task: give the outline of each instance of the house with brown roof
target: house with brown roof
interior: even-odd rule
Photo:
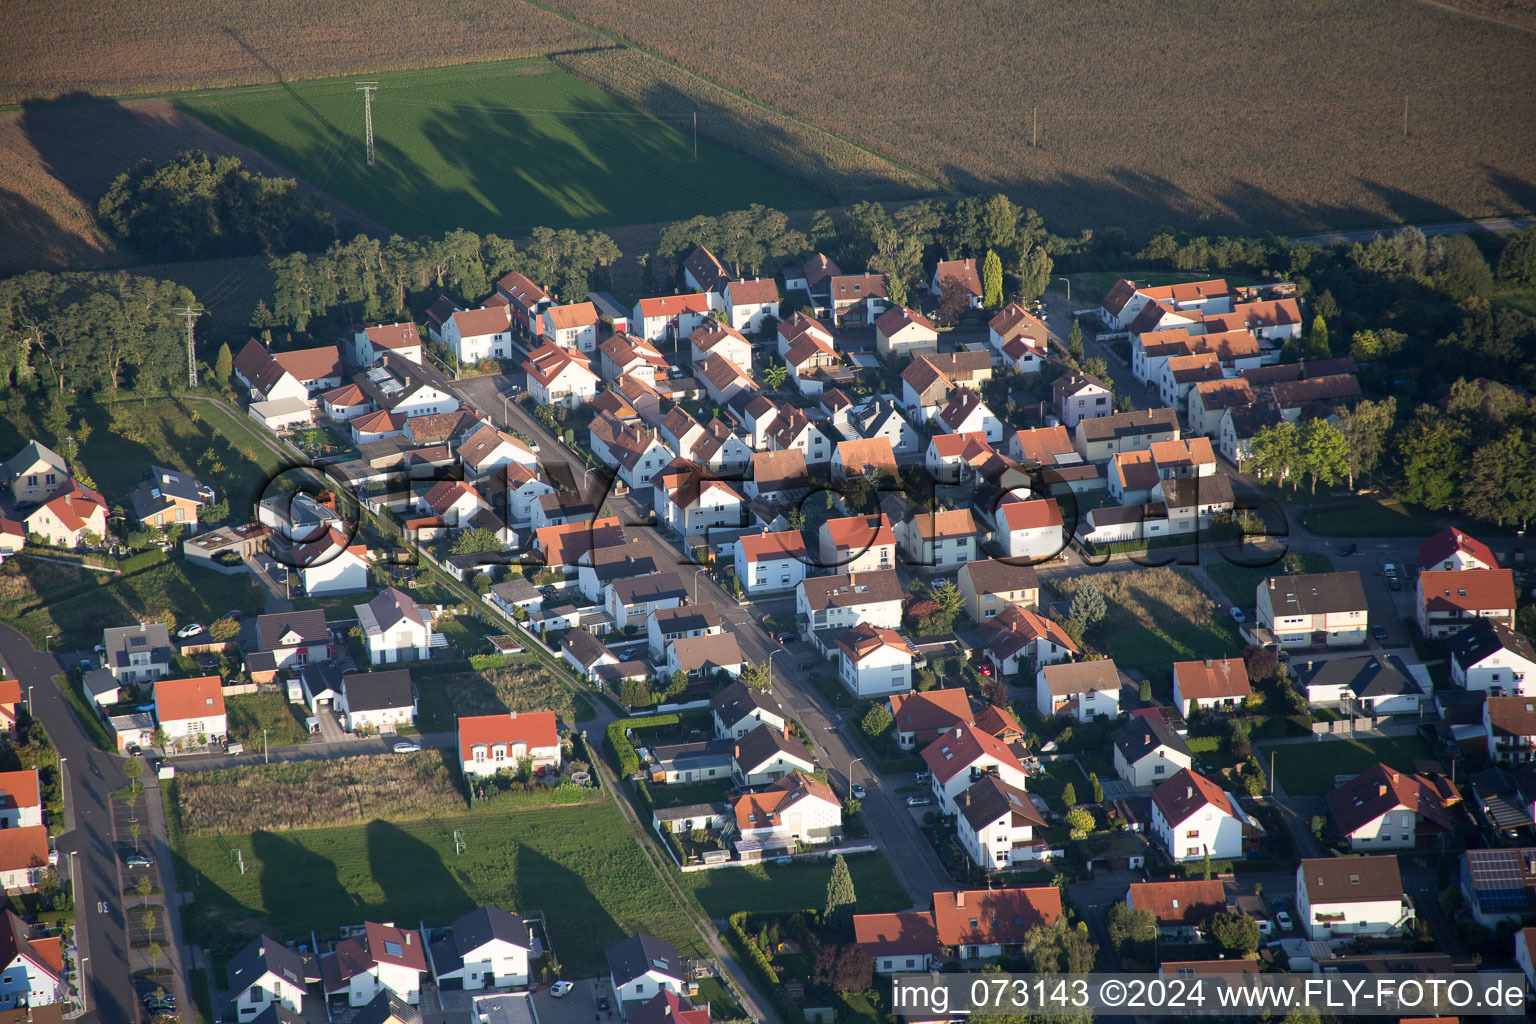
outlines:
[[[1055,885],[934,892],[932,910],[939,943],[960,960],[988,959],[1019,951],[1034,928],[1052,925],[1063,913],[1061,890]]]
[[[899,748],[910,750],[924,747],[942,734],[961,724],[975,725],[973,709],[965,689],[956,687],[892,694],[886,701],[895,721],[894,732]]]
[[[977,260],[973,258],[965,259],[938,261],[929,282],[929,292],[936,300],[942,296],[945,286],[952,281],[961,287],[968,297],[969,308],[980,308],[983,296],[983,292]]]
[[[1177,409],[1185,407],[1190,390],[1200,382],[1225,379],[1218,357],[1213,353],[1199,353],[1171,358],[1164,363],[1158,385],[1159,396],[1165,405]]]
[[[657,675],[666,680],[679,671],[685,672],[691,679],[695,677],[712,680],[723,674],[732,678],[739,678],[745,660],[734,633],[721,633],[681,638],[671,641],[667,648],[664,671]]]
[[[542,310],[555,301],[546,291],[520,272],[512,271],[498,280],[495,287],[496,294],[508,301],[513,322],[524,336],[529,337],[537,335],[540,329],[540,317]]]
[[[1081,722],[1118,717],[1121,681],[1119,672],[1112,659],[1042,665],[1036,673],[1036,709],[1044,720],[1059,715],[1067,715]]]
[[[933,421],[940,430],[949,433],[981,432],[989,443],[996,444],[1003,440],[1004,425],[986,404],[979,392],[963,387],[956,387],[949,394],[945,403],[936,414]]]
[[[589,445],[594,455],[604,464],[616,469],[621,479],[632,489],[644,486],[674,458],[673,453],[652,430],[638,423],[623,423],[606,412],[594,417],[589,427]]]
[[[796,590],[796,606],[797,624],[802,635],[819,641],[822,633],[834,637],[842,630],[864,623],[891,629],[900,628],[903,603],[907,595],[895,569],[810,577],[801,581]],[[829,639],[823,648],[830,654],[836,639]]]
[[[450,348],[459,364],[477,364],[490,359],[509,359],[513,356],[511,311],[509,305],[498,304],[487,307],[453,312],[443,324],[440,340]]]
[[[757,333],[763,331],[770,320],[777,320],[780,310],[780,299],[777,283],[772,277],[729,282],[724,289],[724,307],[729,325],[736,330]]]
[[[1129,280],[1122,279],[1116,282],[1101,302],[1099,310],[1100,319],[1113,330],[1124,330],[1134,321],[1143,308],[1154,302],[1165,303],[1170,309],[1189,310],[1201,314],[1226,312],[1232,309],[1237,296],[1224,279],[1215,279],[1155,287],[1136,284]]]
[[[547,342],[531,351],[521,365],[527,376],[528,388],[536,403],[544,405],[561,405],[574,409],[595,397],[599,378],[591,369],[589,357],[575,350],[563,348]]]
[[[978,630],[987,658],[1001,676],[1013,676],[1023,672],[1033,674],[1038,666],[1056,664],[1080,653],[1076,645],[1058,624],[1019,604],[1008,604],[994,616],[980,623]]]
[[[1116,774],[1126,783],[1139,788],[1152,786],[1174,776],[1178,771],[1193,767],[1192,754],[1184,740],[1170,727],[1159,713],[1133,716],[1128,723],[1115,731],[1111,737]]]
[[[709,397],[718,404],[725,405],[742,392],[759,390],[758,385],[749,373],[730,360],[718,355],[711,354],[693,368],[695,377],[702,382]]]
[[[1352,646],[1366,644],[1368,621],[1368,606],[1358,571],[1274,576],[1260,583],[1256,589],[1256,622],[1271,632],[1282,649],[1310,646]]]
[[[830,315],[834,325],[839,325],[846,319],[856,323],[866,324],[874,322],[888,306],[888,277],[883,274],[868,273],[856,275],[841,274],[831,277],[827,283]]]
[[[1346,837],[1352,850],[1361,851],[1438,847],[1455,829],[1450,807],[1461,800],[1449,780],[1399,771],[1379,762],[1327,794],[1326,800],[1337,836]]]
[[[893,478],[900,475],[895,453],[887,437],[839,441],[834,451],[831,462],[832,479],[836,482],[842,482],[856,476],[872,477],[883,472]]]
[[[1137,410],[1079,421],[1074,432],[1074,444],[1079,455],[1087,462],[1105,462],[1118,453],[1150,449],[1154,443],[1179,439],[1181,435],[1176,411],[1168,408]]]
[[[955,826],[958,844],[973,864],[986,872],[1014,870],[1046,858],[1051,851],[1035,832],[1046,828],[1046,823],[1024,790],[990,775],[985,775],[958,796]]]
[[[1234,415],[1260,401],[1260,394],[1249,382],[1241,378],[1196,382],[1188,393],[1183,409],[1190,434],[1210,436],[1218,435],[1224,416],[1231,411]],[[1240,430],[1234,431],[1235,441],[1248,442],[1253,433]],[[1274,408],[1274,422],[1280,422],[1279,410]]]
[[[957,814],[957,801],[961,794],[985,776],[990,775],[1021,791],[1026,788],[1026,773],[1016,752],[1001,740],[968,723],[961,722],[946,731],[922,748],[921,753],[931,777],[931,788],[942,814]]]
[[[1244,330],[1278,348],[1283,342],[1301,337],[1301,315],[1298,301],[1295,297],[1236,304],[1228,312],[1204,312],[1201,319],[1207,333]]]
[[[1197,707],[1203,710],[1232,710],[1242,707],[1252,691],[1245,664],[1241,658],[1222,658],[1175,662],[1172,667],[1173,679],[1173,705],[1187,718],[1193,708]]]
[[[989,320],[989,341],[992,347],[1003,355],[1006,362],[1021,373],[1036,373],[1040,371],[1048,353],[1049,331],[1045,324],[1017,303],[1009,303]]]
[[[1413,907],[1405,894],[1397,857],[1392,855],[1360,856],[1303,859],[1297,868],[1295,898],[1299,921],[1307,937],[1316,940],[1362,936],[1388,936],[1398,934],[1413,915]]]
[[[906,307],[897,306],[888,310],[874,320],[876,349],[880,356],[887,361],[894,359],[938,353],[938,334],[931,321],[920,312]]]
[[[878,699],[894,693],[904,693],[911,689],[911,677],[914,653],[904,637],[894,630],[860,623],[837,639],[839,680],[858,699]]]
[[[746,733],[732,745],[732,778],[739,787],[745,788],[772,784],[792,773],[814,774],[816,765],[811,754],[801,742],[786,735],[784,731],[767,728],[758,728]]]
[[[851,377],[842,367],[842,357],[834,347],[813,332],[806,331],[790,344],[783,358],[791,379],[801,394],[807,397],[818,397],[839,382],[851,382]]]
[[[1357,378],[1353,373],[1276,383],[1268,389],[1284,420],[1296,422],[1303,418],[1326,417],[1345,407],[1351,406],[1361,398],[1361,389]]]
[[[1515,696],[1488,696],[1483,704],[1483,723],[1487,736],[1487,754],[1494,762],[1519,764],[1536,761],[1536,698]]]
[[[962,565],[976,558],[978,525],[969,507],[956,509],[929,511],[914,509],[895,527],[896,539],[908,563],[920,567],[945,567]]]
[[[745,525],[745,499],[728,483],[718,478],[706,467],[680,457],[674,459],[652,478],[653,502],[658,521],[683,537],[706,531],[713,527],[740,527]]]
[[[617,332],[597,346],[600,373],[603,378],[611,380],[627,375],[654,387],[658,381],[665,381],[669,374],[669,366],[664,356],[651,342],[624,332]]]
[[[420,1004],[422,977],[428,969],[421,933],[413,929],[366,921],[363,934],[338,941],[332,951],[321,954],[319,964],[323,990],[327,997],[345,997],[350,1007],[365,1007],[382,994],[391,994],[410,1005]]]
[[[254,402],[309,401],[311,392],[308,387],[294,376],[272,356],[270,350],[253,336],[238,352],[232,364],[235,378],[247,391],[248,397]]]
[[[882,512],[874,515],[860,515],[826,520],[818,532],[819,568],[841,575],[894,569],[897,537],[890,521]]]
[[[800,845],[820,845],[840,838],[842,825],[841,803],[827,784],[800,772],[793,772],[778,779],[764,789],[740,795],[732,804],[738,838],[735,844],[738,854],[745,860],[756,859],[771,851],[793,851]]]
[[[1226,899],[1223,884],[1219,879],[1131,883],[1123,901],[1132,910],[1149,910],[1155,915],[1160,938],[1185,943],[1198,941],[1200,928],[1213,916],[1226,911]]]
[[[1154,789],[1152,795],[1152,834],[1172,860],[1184,863],[1201,861],[1208,855],[1213,862],[1240,859],[1244,854],[1244,829],[1250,827],[1248,817],[1238,806],[1234,798],[1215,783],[1189,769],[1184,769]]]
[[[902,403],[909,416],[917,423],[927,422],[942,409],[955,385],[953,381],[926,355],[918,355],[902,370]]]
[[[1437,639],[1451,636],[1472,624],[1477,619],[1489,620],[1513,630],[1516,599],[1513,571],[1508,569],[1468,569],[1457,570],[1433,570],[1421,572],[1416,582],[1418,627],[1424,636]]]
[[[752,343],[733,327],[719,324],[711,320],[704,323],[689,335],[692,363],[696,366],[709,356],[714,355],[728,360],[744,372],[750,372],[752,365]]]
[[[386,354],[417,364],[422,363],[422,340],[416,324],[412,322],[401,322],[363,328],[355,331],[353,337],[353,363],[366,368]]]
[[[1081,371],[1069,371],[1052,382],[1052,394],[1056,414],[1062,426],[1069,430],[1075,429],[1080,422],[1087,419],[1110,416],[1113,412],[1112,389],[1104,382]]]
[[[810,420],[804,411],[792,406],[780,406],[780,416],[774,423],[767,436],[769,450],[797,449],[801,451],[807,466],[825,464],[830,461],[835,440],[828,432],[828,428],[823,422]]]
[[[872,914],[857,914],[853,916],[854,942],[872,958],[876,973],[885,974],[929,971],[941,952],[932,912],[927,910]]]
[[[1500,569],[1497,557],[1489,546],[1455,527],[1447,527],[1420,544],[1417,555],[1417,565],[1421,571],[1445,571],[1475,569]]]
[[[1039,578],[1032,564],[989,558],[970,562],[961,567],[957,575],[957,586],[966,602],[966,610],[974,622],[981,623],[993,618],[1009,605],[1017,604],[1031,610],[1039,610]]]
[[[622,528],[618,517],[604,517],[591,521],[544,527],[534,531],[532,550],[546,568],[564,571],[573,571],[577,568],[585,554],[590,550],[623,542]]]

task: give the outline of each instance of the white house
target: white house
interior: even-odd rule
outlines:
[[[781,407],[780,414],[767,434],[769,450],[800,450],[807,466],[829,463],[833,450],[833,443],[819,422],[810,420],[802,410],[794,407]]]
[[[487,988],[527,986],[529,979],[529,961],[532,951],[532,941],[529,927],[519,916],[494,906],[484,905],[462,916],[453,923],[447,937],[431,945],[430,950],[436,981],[441,989],[445,981],[456,982],[464,991],[477,991]]]
[[[599,315],[593,303],[588,300],[577,303],[547,306],[541,313],[541,335],[545,341],[558,347],[577,351],[591,356],[597,349]]]
[[[1309,939],[1322,940],[1363,935],[1386,936],[1399,934],[1413,914],[1413,907],[1405,895],[1397,857],[1392,855],[1366,856],[1355,856],[1303,859],[1297,869],[1295,899],[1300,923]]]
[[[562,754],[554,711],[538,711],[459,717],[458,725],[459,758],[466,777],[486,777],[503,770],[516,771],[524,758],[530,758],[535,768],[559,768]]]
[[[588,357],[575,350],[566,349],[547,342],[532,351],[521,365],[527,375],[529,393],[539,405],[562,405],[573,409],[595,397],[599,378],[591,369]]]
[[[360,366],[368,366],[386,354],[392,354],[414,363],[422,363],[422,343],[418,327],[413,323],[396,323],[365,328],[354,333],[353,362]]]
[[[251,337],[235,357],[232,365],[235,378],[245,387],[248,397],[255,402],[309,401],[309,389],[275,360],[269,350],[257,339]],[[29,498],[20,500],[41,500],[42,494],[38,493]],[[37,444],[38,449],[51,455],[51,450]],[[60,459],[60,469],[67,474]]]
[[[1483,723],[1486,733],[1487,752],[1490,760],[1501,763],[1525,764],[1536,760],[1536,699],[1517,696],[1489,696],[1483,702]]]
[[[345,728],[353,732],[394,733],[401,727],[414,725],[417,712],[417,696],[408,670],[398,669],[378,672],[353,672],[342,676],[342,703],[345,709],[343,721]]]
[[[1270,577],[1256,587],[1256,621],[1272,633],[1280,647],[1291,648],[1313,645],[1339,646],[1362,645],[1367,640],[1368,606],[1358,572],[1349,571],[1328,573]]]
[[[1054,498],[1031,500],[1009,500],[1011,493],[997,509],[997,539],[1005,554],[1011,558],[1036,561],[1052,558],[1063,552],[1066,544],[1063,518],[1058,504]]]
[[[991,776],[1020,791],[1026,790],[1026,773],[1016,754],[999,739],[966,722],[961,722],[942,733],[922,750],[922,756],[931,775],[931,789],[943,814],[958,814],[956,801],[963,792],[986,776]]]
[[[1536,696],[1536,649],[1527,637],[1489,619],[1480,618],[1450,639],[1451,681],[1464,689],[1486,691],[1492,695]]]
[[[451,527],[464,525],[479,512],[491,510],[490,503],[471,485],[460,480],[446,479],[434,483],[422,498],[423,510],[441,519],[443,523]]]
[[[1079,371],[1071,371],[1056,379],[1052,385],[1053,397],[1059,422],[1068,430],[1072,430],[1084,419],[1103,417],[1113,414],[1112,390],[1106,383]]]
[[[0,772],[0,829],[43,825],[38,773],[37,768]]]
[[[1004,430],[1002,422],[983,401],[979,392],[970,388],[958,387],[950,392],[946,403],[933,418],[943,432],[958,434],[974,432],[981,432],[990,444],[1002,443]]]
[[[805,578],[809,554],[800,531],[765,532],[743,534],[734,544],[734,564],[736,576],[746,593],[754,596],[761,594],[793,589]]]
[[[969,507],[935,511],[912,510],[898,525],[895,531],[899,545],[910,565],[928,567],[962,566],[976,558],[978,527]]]
[[[678,457],[652,479],[653,505],[659,522],[683,537],[707,531],[713,527],[740,527],[744,522],[745,500],[731,485],[709,473],[703,466]]]
[[[641,299],[635,304],[630,329],[648,341],[669,340],[688,336],[708,318],[712,307],[709,295],[699,293]]]
[[[175,655],[170,642],[169,629],[163,622],[149,622],[135,626],[109,627],[103,630],[102,664],[120,683],[134,684],[152,681],[168,674]]]
[[[1120,676],[1114,662],[1108,658],[1092,661],[1044,665],[1036,673],[1036,703],[1038,712],[1043,719],[1059,715],[1069,715],[1081,722],[1090,722],[1100,718],[1115,718],[1119,713]]]
[[[311,982],[319,978],[312,958],[306,957],[264,935],[251,942],[227,964],[228,991],[232,994],[237,1018],[243,1024],[252,1020],[270,1006],[276,1004],[295,1014],[300,1013]]]
[[[1513,570],[1506,569],[1421,570],[1417,580],[1417,620],[1422,635],[1431,638],[1448,638],[1470,625],[1478,618],[1491,619],[1513,630],[1515,622],[1516,589]]]
[[[368,585],[368,570],[367,549],[365,544],[349,544],[339,531],[333,528],[312,542],[293,546],[286,563],[296,568],[305,594],[312,597],[333,594],[342,594],[365,590]]]
[[[711,699],[710,704],[716,736],[723,739],[736,740],[760,726],[782,732],[787,723],[783,710],[767,693],[739,682],[733,682]]]
[[[474,364],[490,359],[510,359],[513,353],[511,324],[509,308],[503,304],[481,309],[456,311],[444,323],[442,333],[443,339],[461,364]]]
[[[675,948],[671,944],[645,933],[637,933],[607,948],[608,981],[618,1005],[621,1016],[626,1017],[636,1008],[663,991],[684,995],[686,990],[683,966]]]
[[[1454,527],[1448,527],[1425,541],[1418,548],[1417,562],[1420,571],[1482,569],[1496,569],[1500,566],[1494,553],[1487,545]]]
[[[391,664],[429,659],[432,642],[432,630],[413,598],[397,588],[389,587],[366,603],[354,606],[359,625],[364,631],[370,665]]]
[[[530,523],[541,498],[555,493],[555,487],[534,468],[517,462],[504,467],[503,474],[505,484],[506,518],[521,527]]]
[[[861,624],[847,631],[837,642],[839,650],[839,680],[858,699],[881,699],[893,693],[905,693],[911,689],[911,677],[914,655],[906,640],[894,630]]]
[[[387,924],[366,921],[363,934],[339,941],[332,951],[320,956],[320,970],[325,996],[330,997],[345,995],[350,1007],[363,1007],[385,991],[412,1005],[420,1004],[421,977],[428,971],[421,933]]]
[[[1241,707],[1252,690],[1242,658],[1227,658],[1173,663],[1173,705],[1187,718],[1193,706],[1205,710],[1231,710]]]
[[[1212,861],[1234,860],[1243,857],[1243,834],[1246,817],[1229,794],[1191,769],[1185,769],[1158,785],[1152,792],[1152,834],[1172,860],[1185,863],[1203,860],[1208,855]]]
[[[1039,372],[1046,357],[1049,333],[1045,325],[1017,303],[1009,303],[989,321],[989,341],[993,349],[1004,355],[1005,359],[1022,373]]]
[[[47,826],[35,825],[5,830],[5,842],[0,845],[0,884],[7,892],[31,892],[49,867],[51,852],[51,844]]]
[[[283,669],[291,665],[300,666],[329,659],[332,653],[330,632],[323,609],[272,613],[259,616],[257,622],[257,637],[261,651],[271,653],[274,669]]]
[[[718,609],[713,604],[706,603],[654,609],[646,618],[646,631],[648,647],[653,659],[660,660],[664,658],[668,647],[677,640],[719,634],[723,632],[723,620]]]
[[[1010,604],[980,624],[978,631],[988,659],[1001,676],[1010,676],[1067,660],[1080,651],[1059,624],[1017,604]]]
[[[853,918],[855,943],[872,957],[875,971],[880,974],[923,972],[930,970],[941,951],[931,911],[905,911],[895,913],[855,914]]]
[[[59,937],[29,937],[30,927],[8,908],[0,921],[0,1011],[14,1011],[15,1015],[7,1014],[8,1019],[19,1022],[34,1020],[32,1009],[60,1003],[63,988],[61,942]],[[59,1014],[46,1015],[40,1012],[35,1019],[41,1021],[62,1019]]]
[[[889,520],[883,513],[868,516],[862,515],[826,520],[818,532],[818,568],[841,575],[876,572],[895,568],[896,536]]]
[[[989,775],[962,791],[957,801],[959,812],[956,818],[956,835],[961,848],[975,865],[986,871],[1011,870],[1016,866],[1040,860],[1046,849],[1045,844],[1035,839],[1033,830],[1046,828],[1046,823],[1024,791]]]
[[[737,850],[743,855],[770,850],[795,850],[798,844],[817,845],[833,841],[840,836],[842,823],[841,803],[827,784],[800,772],[793,772],[782,777],[764,789],[738,796],[732,805],[738,832]]]
[[[688,590],[680,574],[676,572],[654,572],[638,576],[614,580],[606,585],[603,604],[617,629],[625,629],[632,625],[643,626],[651,613],[656,610],[678,607],[688,597]]]
[[[802,636],[827,630],[843,630],[862,623],[889,629],[900,628],[902,603],[907,595],[894,569],[843,575],[808,577],[799,584],[796,591],[796,615]]]
[[[1130,721],[1111,735],[1116,773],[1122,781],[1139,788],[1151,787],[1193,766],[1192,754],[1183,739],[1171,729],[1159,714],[1136,714]]]
[[[881,314],[874,322],[877,353],[883,358],[889,360],[916,356],[927,353],[936,353],[938,349],[938,334],[931,321],[917,311],[903,307],[895,307]]]
[[[708,356],[715,355],[728,360],[742,371],[750,371],[752,367],[752,344],[735,327],[718,325],[710,322],[693,331],[689,336],[692,361],[695,366],[702,363]]]
[[[1429,777],[1397,770],[1379,762],[1328,793],[1326,799],[1337,835],[1347,837],[1352,850],[1363,852],[1376,850],[1411,849],[1454,833],[1455,826],[1446,805],[1447,792],[1454,793],[1448,780],[1443,780],[1444,789]]]
[[[224,736],[228,730],[221,678],[215,675],[193,678],[156,681],[154,687],[155,714],[158,725],[173,745],[185,740],[201,743]]]
[[[743,788],[767,785],[795,772],[814,773],[816,766],[811,754],[801,742],[785,735],[785,731],[758,727],[748,732],[732,744],[732,778],[736,785]]]
[[[706,679],[716,678],[721,673],[730,678],[739,678],[745,660],[734,633],[723,633],[683,637],[668,642],[663,673],[668,678],[681,671],[691,678],[698,677]]]
[[[760,278],[752,280],[731,282],[725,286],[725,308],[729,325],[736,330],[757,333],[764,329],[766,320],[779,318],[780,300],[776,281],[772,278]]]

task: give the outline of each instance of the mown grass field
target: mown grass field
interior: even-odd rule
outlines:
[[[831,871],[832,861],[804,861],[786,865],[771,864],[679,874],[683,887],[692,892],[710,918],[724,918],[737,911],[764,912],[821,911],[825,904],[826,887]],[[885,860],[878,854],[851,855],[847,861],[857,897],[859,913],[873,913],[906,909],[911,902]]]
[[[542,224],[556,227],[657,222],[744,207],[755,201],[790,210],[818,204],[821,196],[706,140],[700,142],[698,162],[694,162],[690,123],[665,122],[630,107],[542,59],[379,75],[374,107],[377,166],[364,164],[362,100],[351,78],[181,94],[176,104],[227,136],[254,149],[366,215],[407,236],[438,233],[457,227],[512,236]]]
[[[1412,770],[1416,760],[1438,761],[1437,752],[1431,744],[1417,736],[1366,740],[1330,739],[1292,744],[1281,744],[1273,746],[1276,776],[1288,796],[1320,796],[1334,790],[1334,776],[1357,774],[1379,761],[1401,771]]]
[[[1348,540],[1379,537],[1430,536],[1440,529],[1437,517],[1433,514],[1394,500],[1363,499],[1318,509],[1301,514],[1302,525],[1314,533]]]
[[[485,901],[526,914],[545,912],[556,951],[570,978],[590,977],[603,969],[603,950],[628,934],[642,929],[676,944],[684,955],[702,955],[700,939],[639,850],[613,803],[505,812],[492,803],[474,812],[400,824],[377,820],[346,827],[184,838],[178,868],[181,884],[196,897],[187,914],[198,938],[222,960],[260,930],[284,939],[307,939],[312,929],[323,937],[364,919],[443,925]],[[462,854],[455,853],[455,829],[468,846]],[[247,873],[239,873],[235,850],[242,852]]]
[[[1283,575],[1288,571],[1283,563],[1260,566],[1238,565],[1217,556],[1204,564],[1203,568],[1222,590],[1233,605],[1251,612],[1254,605],[1257,586],[1264,580],[1272,576]],[[1334,567],[1328,556],[1318,553],[1302,553],[1300,572],[1307,574],[1329,572]]]

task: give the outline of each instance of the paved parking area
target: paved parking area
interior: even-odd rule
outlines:
[[[540,1024],[591,1024],[617,1017],[610,997],[610,1016],[598,1015],[595,1004],[595,997],[601,985],[601,991],[608,992],[606,980],[594,979],[575,981],[575,986],[565,997],[555,998],[547,987],[533,993],[534,1005]]]

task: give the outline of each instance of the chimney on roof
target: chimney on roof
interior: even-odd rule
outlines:
[[[963,909],[965,905],[965,891],[958,891],[956,894],[956,905],[957,909]]]
[[[1186,789],[1186,799],[1192,799],[1193,795],[1193,788],[1192,784],[1187,784]]]
[[[1388,788],[1385,783],[1378,783],[1377,790],[1378,796],[1385,796]]]

